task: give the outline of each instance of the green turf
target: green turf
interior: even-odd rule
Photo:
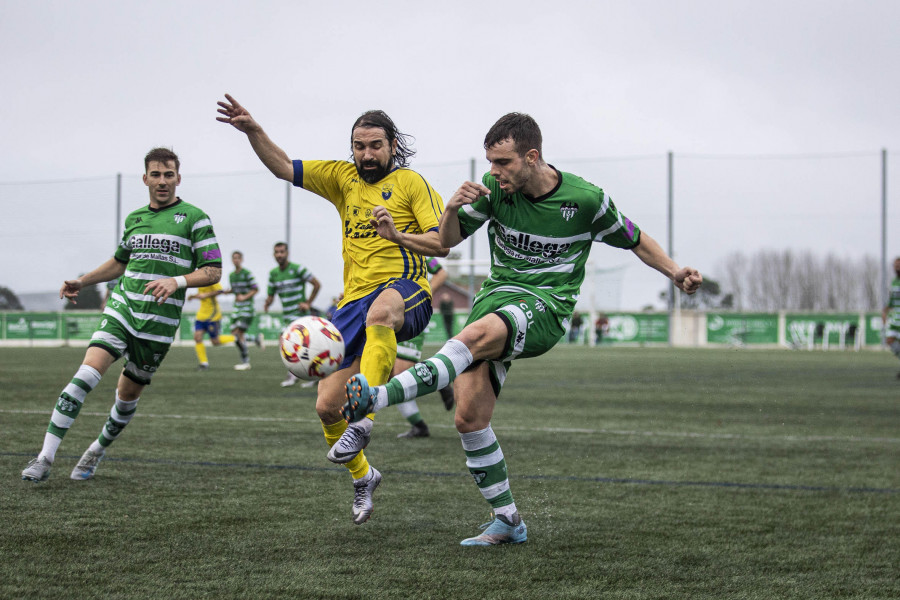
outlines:
[[[358,527],[350,521],[351,484],[347,473],[324,460],[326,448],[314,409],[314,390],[278,387],[283,373],[275,351],[255,352],[251,372],[233,372],[234,348],[211,348],[212,370],[197,374],[191,348],[173,348],[128,429],[112,447],[92,482],[72,482],[67,476],[83,450],[96,437],[112,403],[115,367],[93,393],[62,445],[50,479],[41,485],[20,481],[19,472],[39,448],[55,398],[76,369],[84,349],[0,349],[0,598],[849,598],[900,598],[900,364],[888,353],[579,348],[563,346],[540,358],[514,364],[492,421],[509,465],[513,494],[530,530],[528,543],[513,547],[463,548],[457,544],[488,518],[488,508],[466,470],[458,436],[437,395],[419,400],[433,437],[413,440],[395,439],[407,426],[394,408],[381,412],[367,455],[384,474],[372,520]]]

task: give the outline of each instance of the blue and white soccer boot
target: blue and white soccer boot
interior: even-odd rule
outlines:
[[[361,373],[351,377],[345,385],[345,391],[347,400],[340,410],[342,417],[349,423],[354,423],[360,421],[373,410],[376,398],[375,391],[369,385],[365,376]]]
[[[85,452],[71,473],[70,478],[74,480],[86,480],[91,479],[94,475],[97,467],[99,463],[105,455],[105,450],[98,452],[93,452],[89,447]]]
[[[52,464],[46,457],[37,456],[28,463],[21,475],[23,480],[35,482],[36,483],[45,481],[49,476],[50,471]]]
[[[461,540],[461,546],[487,546],[503,544],[515,544],[527,541],[527,527],[517,512],[511,520],[502,515],[497,515],[492,521],[481,526],[484,531],[478,536]]]

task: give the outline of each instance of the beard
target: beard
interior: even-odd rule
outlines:
[[[390,162],[387,164],[381,164],[374,161],[366,161],[365,163],[355,162],[356,169],[361,179],[369,184],[373,184],[384,178],[390,171],[392,166]],[[376,168],[369,170],[364,170],[362,166],[373,166]]]

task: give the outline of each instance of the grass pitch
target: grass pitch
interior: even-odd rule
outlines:
[[[407,424],[392,407],[379,414],[368,457],[384,473],[372,519],[361,527],[351,523],[352,486],[346,470],[329,464],[311,389],[278,387],[284,373],[274,350],[254,354],[252,371],[233,372],[234,348],[211,348],[212,370],[197,374],[191,348],[174,348],[139,404],[137,415],[89,482],[71,482],[69,472],[107,418],[119,367],[115,366],[92,394],[62,445],[49,480],[41,485],[20,481],[20,470],[39,449],[55,399],[80,362],[84,349],[0,349],[0,598],[852,598],[900,598],[900,385],[895,358],[886,353],[587,348],[562,346],[543,357],[514,364],[492,422],[507,459],[513,493],[530,530],[526,545],[465,549],[457,544],[488,518],[488,508],[468,474],[459,439],[437,395],[418,400],[433,435],[428,439],[396,440]]]

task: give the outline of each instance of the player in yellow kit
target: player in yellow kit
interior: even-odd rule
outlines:
[[[209,366],[208,358],[203,341],[205,333],[209,335],[211,343],[215,346],[235,342],[235,336],[229,334],[221,335],[221,325],[222,313],[216,297],[223,293],[224,289],[219,282],[213,285],[197,288],[197,293],[189,296],[188,300],[200,299],[201,304],[195,318],[194,331],[195,350],[198,360],[198,370],[207,370]]]
[[[372,422],[369,418],[350,426],[342,418],[339,410],[344,401],[344,384],[349,376],[362,372],[380,382],[387,382],[397,353],[397,342],[412,339],[425,329],[433,312],[424,256],[446,256],[448,252],[440,243],[437,226],[444,207],[441,198],[420,174],[405,168],[413,153],[407,138],[383,111],[367,111],[351,127],[352,160],[294,161],[270,139],[248,111],[229,95],[219,103],[219,120],[245,133],[259,158],[274,175],[325,198],[334,205],[341,217],[344,297],[331,319],[345,338],[346,355],[340,369],[319,383],[316,407],[330,451],[327,459],[346,466],[354,479],[355,494],[352,509],[354,523],[360,524],[369,519],[373,509],[372,495],[382,475],[369,464],[362,450],[369,442]]]

